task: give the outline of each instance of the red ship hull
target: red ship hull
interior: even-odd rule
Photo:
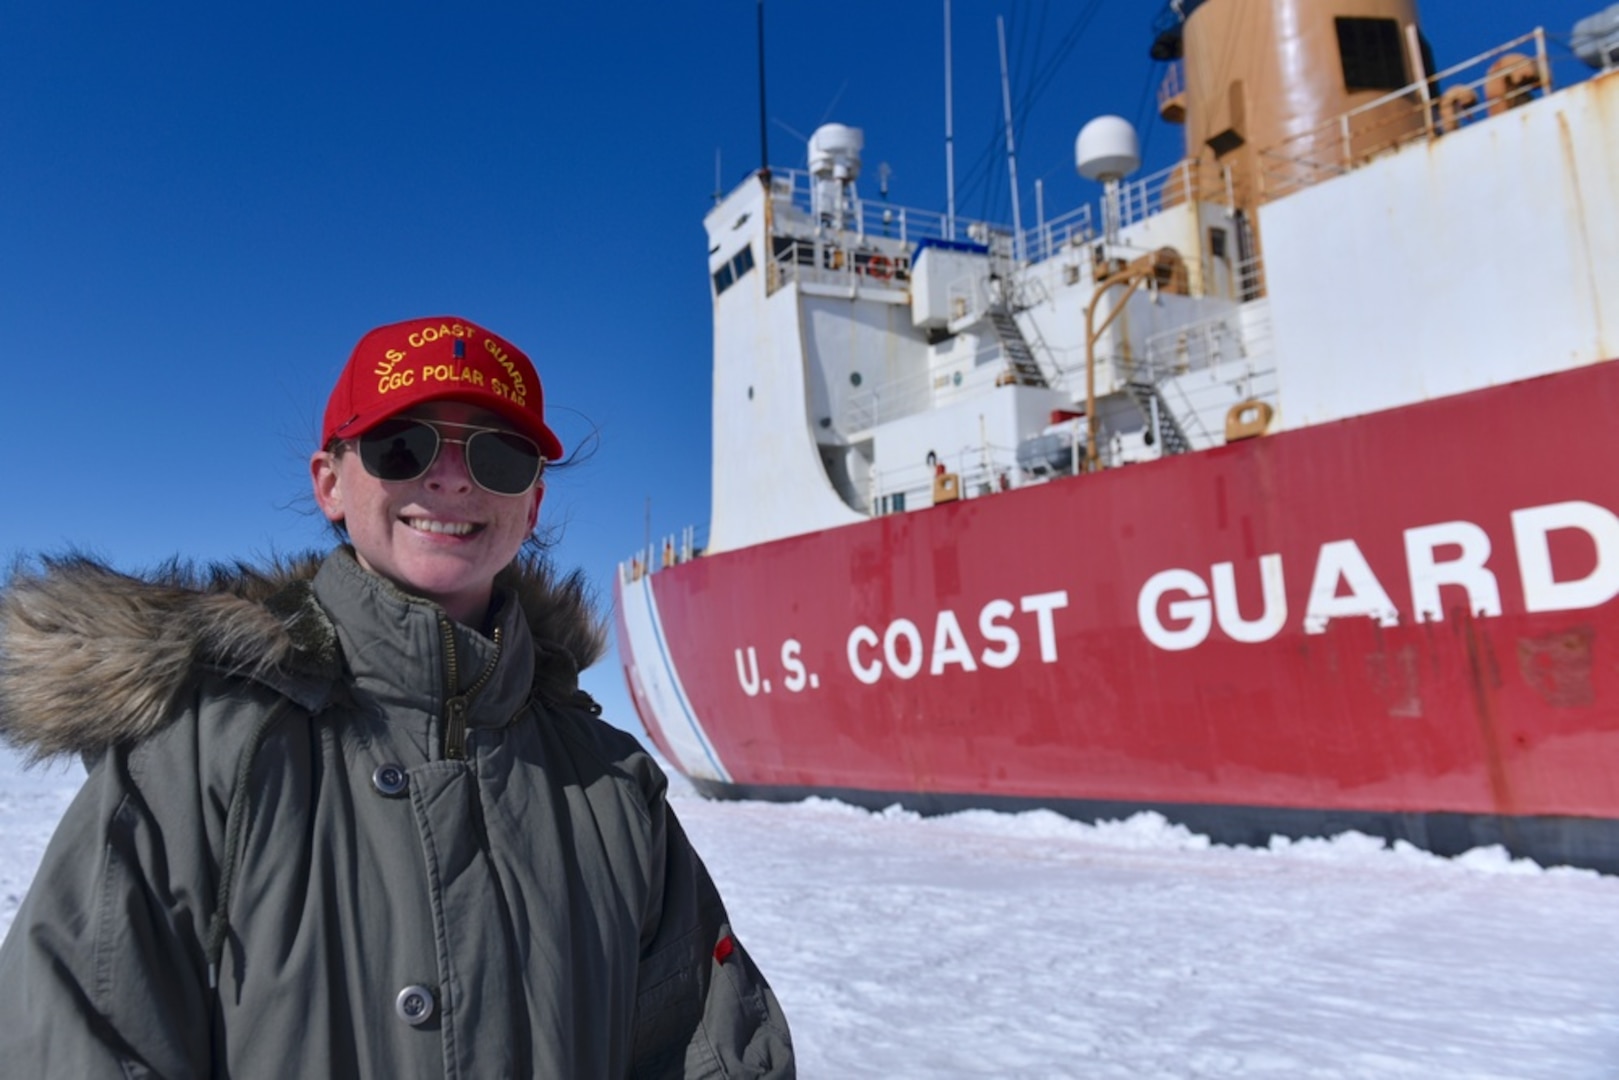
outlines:
[[[1619,869],[1619,474],[1600,442],[1619,411],[1619,360],[1573,371],[1135,466],[1033,486],[693,560],[620,585],[619,650],[641,720],[657,745],[709,794],[792,798],[814,793],[922,808],[1047,806],[1085,817],[1152,808],[1229,841],[1356,828],[1446,852],[1493,841],[1541,860]],[[660,678],[678,687],[679,710],[651,691]]]

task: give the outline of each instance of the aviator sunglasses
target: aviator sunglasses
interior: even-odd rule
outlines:
[[[468,474],[478,486],[495,495],[512,496],[527,493],[541,477],[546,461],[537,444],[525,436],[510,431],[447,422],[395,417],[378,424],[357,438],[359,456],[367,473],[381,481],[402,482],[420,478],[433,466],[443,443],[461,444]],[[464,438],[450,438],[439,429],[451,427],[465,433]]]

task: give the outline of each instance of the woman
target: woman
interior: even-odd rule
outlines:
[[[665,776],[633,739],[604,724],[575,679],[603,647],[578,574],[557,581],[538,558],[518,556],[539,515],[546,463],[562,456],[532,363],[509,342],[463,319],[432,318],[379,327],[360,340],[331,395],[311,469],[316,504],[350,542],[316,563],[132,579],[80,558],[15,573],[0,601],[0,731],[35,755],[81,753],[91,774],[60,826],[0,954],[0,1060],[9,1076],[447,1077],[790,1076],[794,1068],[788,1028],[770,988],[730,930],[720,897],[665,801]]]

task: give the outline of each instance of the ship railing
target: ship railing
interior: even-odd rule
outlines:
[[[1031,230],[1025,230],[1023,248],[1030,263],[1045,261],[1070,246],[1081,246],[1094,240],[1098,236],[1093,220],[1092,207],[1088,204],[1082,204],[1076,208],[1048,221],[1041,221]]]
[[[1041,220],[1017,237],[1004,225],[957,217],[953,232],[946,214],[860,198],[853,184],[836,205],[817,204],[814,175],[800,169],[771,169],[772,196],[800,213],[804,222],[823,233],[822,246],[830,250],[854,250],[879,238],[899,242],[908,253],[914,253],[914,245],[924,239],[971,240],[990,245],[1004,244],[1007,253],[1021,252],[1026,262],[1041,262],[1067,247],[1087,243],[1099,237],[1095,208],[1088,202],[1049,220]],[[1218,196],[1217,184],[1205,191],[1195,159],[1186,159],[1150,175],[1118,185],[1114,210],[1120,227],[1128,226],[1172,207]],[[792,270],[803,280],[802,262],[793,262]]]
[[[1222,196],[1218,183],[1205,189],[1201,182],[1199,166],[1195,159],[1185,159],[1145,177],[1119,184],[1111,211],[1121,229],[1171,208],[1200,200],[1217,200]],[[1061,252],[1065,247],[1086,244],[1099,237],[1092,205],[1083,205],[1023,233],[1021,248],[1030,263],[1043,261]],[[1103,207],[1103,217],[1107,216],[1108,207]]]
[[[1117,205],[1118,221],[1121,227],[1130,225],[1174,207],[1195,201],[1202,193],[1199,185],[1200,171],[1196,159],[1185,159],[1140,179],[1119,184]]]
[[[847,286],[859,281],[878,287],[907,287],[911,272],[911,256],[863,245],[842,246],[824,240],[804,239],[778,235],[774,238],[771,262],[774,269],[771,278],[777,287],[789,281],[841,286]]]
[[[1178,107],[1180,114],[1184,116],[1184,102],[1186,91],[1183,60],[1176,60],[1170,63],[1157,91],[1157,103],[1160,116],[1168,120]],[[1170,122],[1180,123],[1181,119],[1177,118]]]
[[[1537,30],[1349,110],[1332,120],[1261,151],[1259,175],[1260,201],[1270,201],[1345,173],[1413,142],[1430,140],[1490,116],[1494,116],[1553,90],[1545,30]]]
[[[649,542],[646,546],[618,564],[618,571],[621,584],[629,585],[652,573],[688,562],[701,556],[706,548],[706,530],[694,525],[687,525],[679,533],[667,535]]]
[[[1236,260],[1232,266],[1236,275],[1236,286],[1241,297],[1246,300],[1268,295],[1263,260],[1260,254],[1256,253],[1247,257]]]
[[[956,237],[949,236],[949,221],[944,213],[906,207],[883,200],[875,202],[861,198],[852,183],[847,189],[850,194],[841,200],[841,205],[826,205],[817,201],[815,176],[805,170],[773,167],[771,171],[772,195],[778,201],[784,201],[821,226],[854,234],[857,238],[880,237],[911,243],[924,239],[965,239],[968,228],[977,223],[964,218],[956,219]]]
[[[992,245],[990,273],[970,272],[951,280],[946,287],[947,302],[951,313],[950,325],[952,332],[959,332],[995,311],[1019,312],[1051,301],[1051,291],[1041,278],[1019,273],[1009,254],[1001,259]]]
[[[1223,444],[1226,415],[1238,403],[1259,400],[1277,406],[1277,372],[1268,307],[1257,304],[1147,336],[1145,358],[1131,365],[1131,377],[1155,385],[1196,450]]]
[[[976,371],[988,364],[1003,362],[1005,347],[991,334],[983,334],[970,360],[952,370],[924,370],[900,377],[847,396],[840,417],[840,431],[847,438],[859,440],[879,425],[930,410],[941,398],[958,392],[963,371]],[[1041,341],[1038,346],[1031,342],[1031,348],[1042,349],[1049,354],[1055,353]]]
[[[1086,361],[1086,352],[1083,343],[1059,346],[1052,345],[1041,337],[1055,377],[1053,388],[1070,390],[1078,397],[1083,395]],[[1106,356],[1100,352],[1096,355],[1098,362],[1104,364],[1108,361]]]
[[[1063,376],[1062,357],[1047,342],[1038,320],[1029,320],[1019,326],[1019,331],[1043,377],[1054,383]],[[1015,313],[1053,302],[1053,297],[1045,281],[1037,277],[1016,274],[1003,289],[1011,311]],[[1001,351],[1007,362],[1012,362],[1002,341]]]
[[[1146,337],[1145,366],[1157,374],[1176,374],[1194,370],[1209,369],[1216,372],[1233,363],[1244,362],[1254,355],[1270,353],[1270,319],[1250,316],[1247,330],[1243,327],[1244,311],[1233,308],[1210,317],[1152,333]]]
[[[885,423],[926,411],[930,408],[933,400],[932,389],[934,376],[932,372],[922,371],[887,382],[849,396],[846,400],[842,421],[842,432],[851,437],[856,437]]]
[[[937,455],[937,465],[925,462],[873,471],[871,480],[870,514],[880,516],[923,509],[934,506],[935,478],[939,472],[956,476],[958,497],[947,501],[987,497],[1017,487],[1020,481],[1015,449],[991,444],[961,446],[955,451]]]
[[[1016,314],[1036,305],[1049,296],[1040,281],[1021,282],[999,291],[1000,299],[995,302],[1005,314],[1013,318],[1013,328],[1009,337],[998,327],[984,334],[975,353],[975,366],[993,362],[1004,371],[1004,378],[1022,382],[1030,372],[1018,369],[1018,360],[1013,350],[1014,340],[1021,340],[1044,385],[1057,386],[1067,374],[1063,366],[1063,356],[1047,342],[1038,321],[1016,322]]]

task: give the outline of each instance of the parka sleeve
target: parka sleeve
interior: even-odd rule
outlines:
[[[765,978],[733,932],[718,890],[664,797],[664,777],[649,761],[652,844],[652,887],[643,928],[637,1012],[631,1074],[637,1080],[656,1078],[789,1078],[797,1075],[787,1020]]]
[[[12,1076],[96,1078],[203,1077],[210,1073],[210,1011],[200,942],[206,871],[197,852],[207,850],[206,836],[165,836],[146,796],[131,779],[128,754],[117,750],[106,755],[93,770],[58,827],[0,953],[0,1071]]]

